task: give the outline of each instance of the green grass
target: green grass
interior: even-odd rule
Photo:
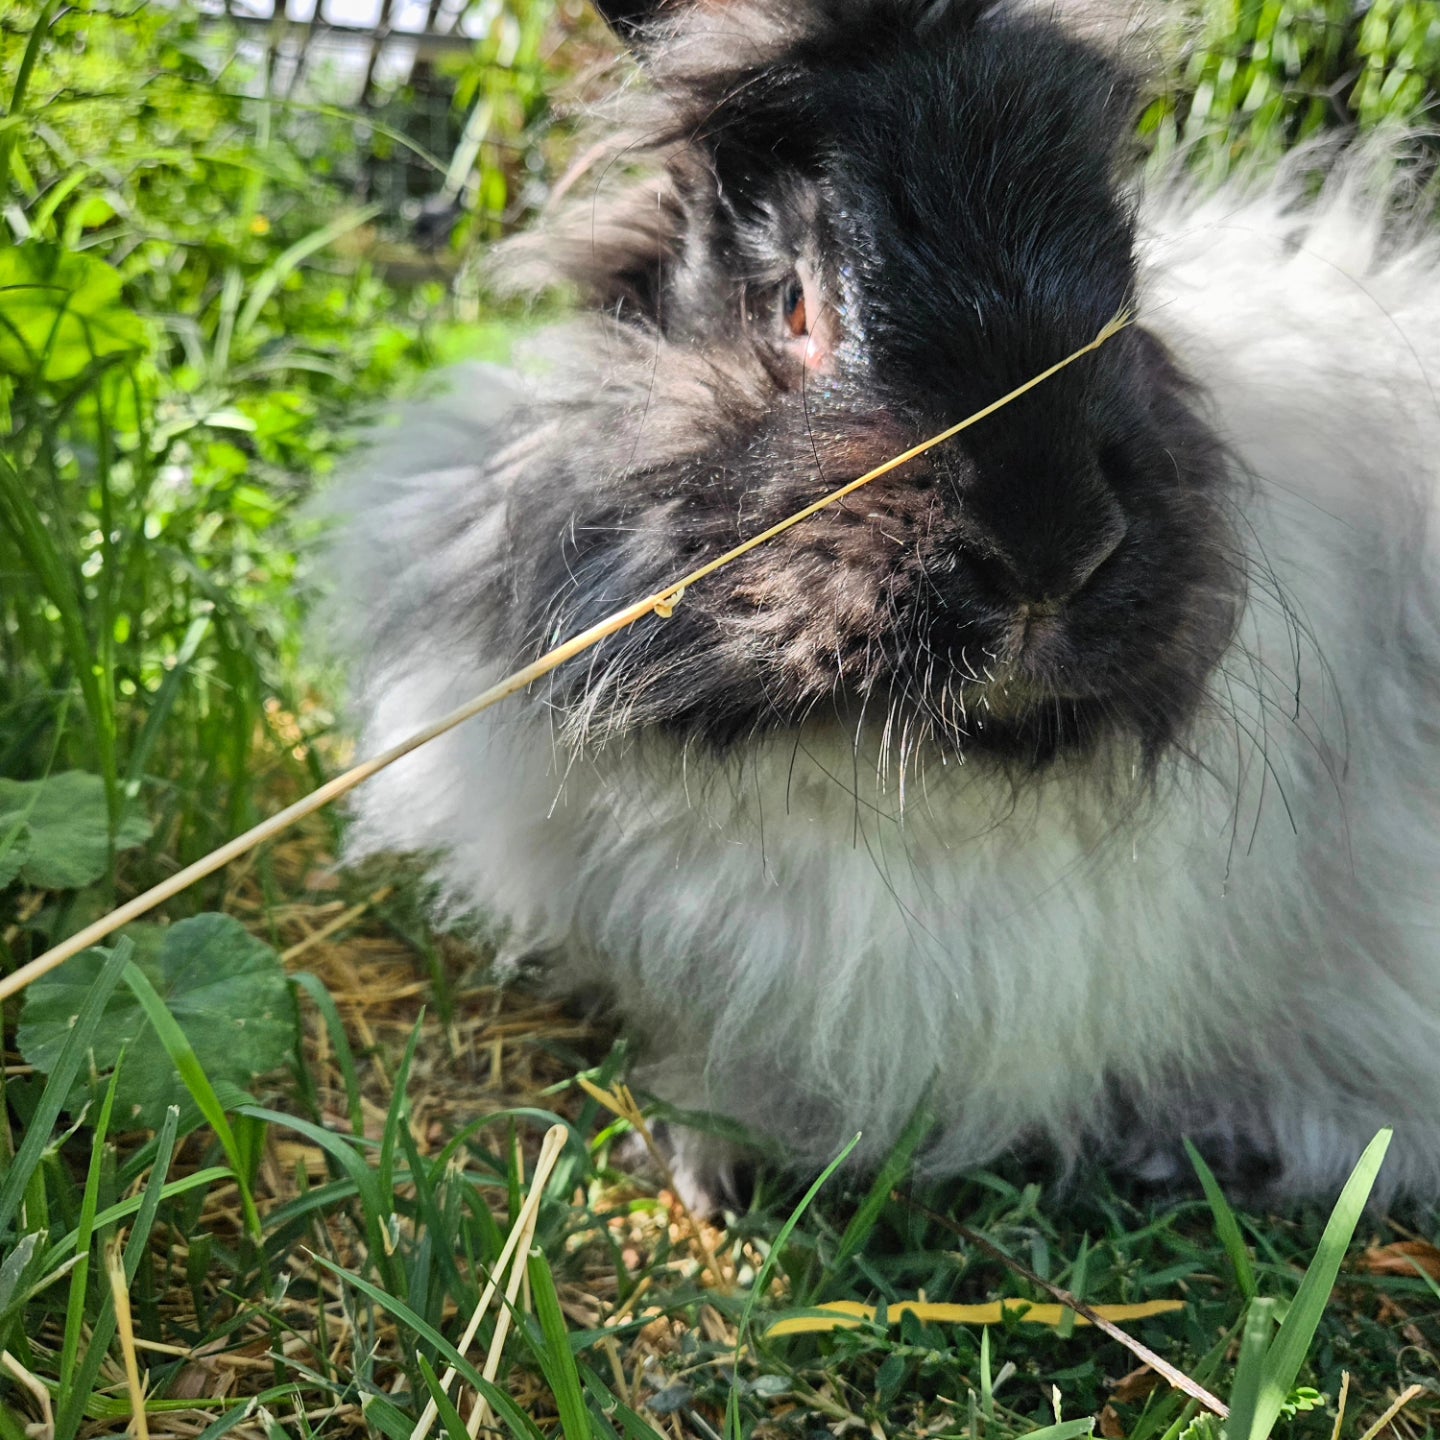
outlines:
[[[6,1010],[0,1151],[0,1439],[119,1433],[133,1418],[122,1365],[129,1350],[143,1375],[153,1435],[406,1435],[433,1400],[437,1433],[462,1433],[475,1391],[487,1396],[502,1434],[583,1437],[880,1435],[1207,1440],[1220,1428],[1177,1391],[1145,1381],[1125,1344],[1082,1325],[940,1326],[886,1313],[901,1301],[1047,1300],[1054,1285],[1095,1306],[1176,1298],[1184,1308],[1131,1325],[1134,1337],[1230,1406],[1233,1440],[1332,1434],[1344,1373],[1353,1377],[1340,1434],[1355,1440],[1414,1382],[1396,1433],[1433,1434],[1440,1403],[1440,1219],[1410,1214],[1403,1229],[1360,1211],[1366,1175],[1334,1214],[1237,1212],[1201,1165],[1193,1198],[1144,1196],[1088,1173],[1062,1189],[1015,1170],[975,1175],[936,1194],[906,1194],[907,1161],[924,1117],[868,1186],[829,1175],[803,1195],[763,1175],[751,1211],[697,1242],[685,1215],[614,1161],[626,1126],[574,1082],[615,1083],[625,1056],[555,1011],[477,982],[463,947],[426,929],[418,884],[328,874],[334,833],[321,823],[168,913],[176,922],[208,902],[239,918],[135,927]],[[402,152],[439,183],[449,161],[405,139],[406,95],[367,120],[278,92],[225,33],[164,10],[15,0],[0,13],[0,969],[7,970],[305,787],[324,770],[328,708],[299,670],[296,504],[343,450],[345,422],[466,338],[428,318],[481,304],[464,264],[449,300],[437,285],[399,291],[364,258],[364,237],[394,221],[353,198],[360,153]],[[1432,0],[1379,0],[1361,16],[1337,0],[1218,0],[1175,9],[1176,77],[1142,122],[1144,141],[1213,175],[1260,164],[1335,124],[1416,124],[1440,76],[1440,7]],[[553,66],[592,50],[594,29],[558,48],[579,12],[516,0],[458,70],[450,136],[479,176],[455,254],[515,221],[532,171],[563,158],[548,106]],[[490,1353],[505,1286],[464,1356],[453,1348],[524,1205],[542,1133],[559,1122],[568,1137],[540,1201],[502,1352]],[[770,1336],[771,1321],[844,1298],[877,1307],[875,1320],[826,1334]],[[129,1318],[115,1310],[111,1257],[130,1291]],[[503,332],[507,317],[486,312],[469,334]]]
[[[0,1285],[4,1345],[29,1372],[51,1377],[58,1435],[121,1422],[129,1407],[104,1356],[117,1326],[99,1259],[121,1233],[140,1340],[179,1348],[141,1353],[151,1386],[151,1433],[310,1433],[297,1416],[324,1413],[312,1432],[407,1434],[447,1366],[491,1398],[508,1433],[584,1435],[811,1435],[827,1424],[900,1434],[1028,1435],[1077,1422],[1050,1440],[1088,1431],[1096,1415],[1140,1439],[1176,1433],[1191,1420],[1182,1396],[1165,1388],[1114,1396],[1111,1385],[1139,1365],[1124,1347],[1090,1329],[1054,1330],[1010,1319],[987,1330],[884,1320],[831,1334],[768,1339],[770,1320],[833,1301],[1048,1299],[1033,1275],[1097,1305],[1178,1297],[1183,1310],[1133,1325],[1135,1336],[1237,1409],[1231,1432],[1260,1438],[1290,1409],[1295,1434],[1327,1434],[1342,1369],[1355,1375],[1348,1432],[1358,1436],[1405,1380],[1433,1365],[1437,1295],[1422,1277],[1351,1270],[1327,1307],[1374,1165],[1328,1223],[1317,1213],[1265,1220],[1200,1200],[1158,1201],[1120,1194],[1100,1176],[1057,1195],[1014,1175],[986,1174],[923,1197],[823,1180],[802,1197],[764,1181],[751,1211],[711,1237],[730,1285],[714,1285],[681,1217],[612,1164],[609,1115],[565,1077],[583,1065],[554,1013],[527,1013],[509,1090],[476,1058],[495,1022],[493,994],[465,994],[460,1039],[435,1017],[411,1025],[350,993],[344,1004],[382,1034],[373,1054],[336,1056],[326,1015],[308,1003],[293,1075],[270,1086],[271,1103],[238,1102],[227,1123],[261,1126],[266,1164],[252,1170],[261,1224],[252,1234],[239,1201],[244,1162],[197,1130],[177,1144],[178,1107],[155,1136],[115,1133],[113,1081],[100,1118],[70,1148],[89,1162],[73,1170],[34,1138],[49,1135],[67,1067],[77,1067],[130,960],[119,946],[86,1001],[20,1153],[7,1169],[1,1216],[19,1211],[26,1239],[10,1253]],[[495,1386],[480,1376],[500,1307],[493,1305],[468,1356],[452,1348],[525,1197],[538,1134],[558,1122],[567,1137],[538,1211],[535,1248]],[[364,943],[337,944],[322,957],[331,987],[345,993],[344,970],[377,945],[390,979],[404,979],[408,961],[379,914]],[[237,1391],[194,1396],[203,1351],[247,1362]],[[15,1429],[35,1410],[14,1387],[0,1396]],[[622,1059],[611,1053],[584,1072],[609,1085]],[[353,1107],[369,1118],[364,1137],[347,1134],[338,1117]],[[200,1100],[207,1083],[191,1069],[186,1082]],[[1410,1407],[1434,1420],[1435,1395]],[[987,1244],[957,1236],[951,1215]]]
[[[128,13],[23,0],[7,8],[0,41],[4,129],[0,131],[0,192],[8,230],[0,265],[0,775],[29,780],[54,770],[83,769],[102,778],[113,831],[128,803],[143,804],[169,856],[199,854],[253,815],[256,742],[271,728],[274,703],[299,708],[287,683],[299,632],[294,539],[278,522],[338,451],[340,426],[358,403],[394,384],[421,355],[414,324],[395,324],[398,301],[365,266],[337,266],[326,250],[373,217],[317,180],[296,136],[281,127],[279,98],[243,99],[235,92],[251,84],[238,57],[216,57],[226,84],[214,85],[194,23],[142,8]],[[327,145],[343,151],[345,133],[331,125]]]

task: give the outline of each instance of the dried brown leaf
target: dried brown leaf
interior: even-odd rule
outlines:
[[[1417,1266],[1433,1279],[1440,1280],[1440,1248],[1424,1240],[1405,1240],[1368,1248],[1357,1262],[1357,1268],[1371,1274],[1415,1277]]]
[[[1147,1364],[1125,1374],[1112,1387],[1112,1400],[1125,1404],[1139,1403],[1161,1385],[1161,1377]]]

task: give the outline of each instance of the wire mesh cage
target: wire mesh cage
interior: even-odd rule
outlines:
[[[213,0],[200,0],[199,11],[234,36],[258,92],[285,101],[285,123],[300,147],[311,146],[317,163],[346,183],[358,200],[378,206],[377,229],[389,239],[442,261],[453,235],[493,238],[514,226],[543,200],[552,163],[551,61],[577,24],[582,6],[551,0]],[[336,117],[350,120],[344,145],[336,149]]]

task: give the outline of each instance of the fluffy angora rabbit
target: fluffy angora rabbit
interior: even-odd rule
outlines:
[[[1397,230],[1394,167],[1373,153],[1329,160],[1325,186],[1275,180],[1202,195],[1132,174],[1136,87],[1106,45],[1017,0],[679,0],[610,8],[638,61],[611,113],[615,140],[538,232],[501,248],[496,272],[518,288],[579,294],[579,314],[542,335],[513,374],[477,367],[379,454],[372,480],[350,487],[339,541],[365,749],[387,746],[561,640],[994,399],[1089,341],[1125,305],[1136,323],[1014,404],[691,589],[669,620],[651,617],[376,779],[358,799],[357,848],[432,851],[453,907],[489,918],[506,960],[542,967],[560,991],[608,992],[637,1041],[640,1082],[677,1106],[736,1117],[799,1169],[819,1166],[860,1130],[859,1163],[882,1158],[923,1102],[938,1116],[921,1163],[933,1175],[1017,1151],[1100,1157],[1154,1180],[1181,1175],[1186,1135],[1237,1185],[1276,1197],[1333,1192],[1380,1125],[1395,1125],[1391,1192],[1440,1192],[1440,621],[1435,502],[1440,463],[1440,261],[1428,238]],[[722,1156],[693,1134],[679,1141],[690,1181],[715,1180]]]

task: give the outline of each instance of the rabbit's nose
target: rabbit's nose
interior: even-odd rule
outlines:
[[[1050,614],[1083,591],[1122,545],[1129,526],[1117,502],[1097,519],[1084,524],[1058,524],[1040,536],[1028,537],[1022,545],[971,519],[967,560],[971,571],[996,598],[1008,604],[1025,606],[1030,615]]]

